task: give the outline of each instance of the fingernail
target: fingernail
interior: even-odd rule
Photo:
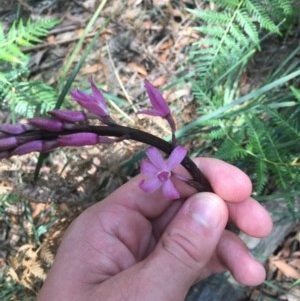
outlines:
[[[196,221],[208,228],[213,228],[217,227],[220,223],[221,219],[220,212],[218,208],[221,204],[214,199],[214,198],[206,196],[203,194],[199,195],[195,195],[194,197],[196,197],[192,201],[189,208],[189,212],[195,221]]]

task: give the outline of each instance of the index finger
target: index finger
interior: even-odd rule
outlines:
[[[197,158],[193,159],[195,163],[207,178],[211,184],[215,193],[224,200],[231,202],[241,202],[247,199],[251,195],[252,185],[250,179],[245,173],[236,167],[221,160],[210,158]],[[139,211],[141,214],[150,219],[155,218],[162,214],[175,200],[167,200],[160,189],[152,193],[147,193],[142,190],[139,185],[144,176],[140,174],[129,181],[114,192],[102,202],[102,205],[120,205]],[[185,183],[174,178],[174,183],[183,198],[186,198],[197,192]],[[184,176],[187,176],[187,170],[186,172],[182,166],[178,172]]]

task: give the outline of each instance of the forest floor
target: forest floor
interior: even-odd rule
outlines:
[[[33,154],[1,161],[0,166],[0,194],[10,195],[1,206],[0,217],[0,282],[6,282],[6,300],[33,300],[42,283],[53,260],[65,229],[84,209],[103,198],[127,180],[131,171],[126,163],[141,146],[123,142],[117,146],[98,146],[79,149],[68,149],[55,151],[42,168],[39,179],[33,183],[32,179],[38,156]],[[143,79],[148,79],[161,90],[177,76],[182,66],[188,63],[185,55],[192,43],[200,38],[193,30],[194,22],[184,7],[207,9],[208,5],[192,0],[174,1],[174,6],[167,1],[128,0],[126,5],[121,1],[115,0],[109,2],[98,19],[73,64],[77,62],[90,41],[108,18],[112,18],[94,46],[94,50],[89,54],[72,87],[88,88],[88,79],[92,76],[96,83],[101,84],[104,90],[125,100],[130,106],[130,110],[120,112],[117,107],[113,112],[119,119],[136,127],[145,127],[155,134],[163,137],[169,134],[166,125],[150,118],[142,120],[134,116],[134,111],[145,103]],[[40,16],[59,18],[62,22],[51,30],[43,43],[23,50],[31,54],[31,78],[40,79],[54,86],[58,86],[65,62],[70,56],[90,19],[100,2],[96,0],[74,1],[48,0],[31,1],[19,0],[14,1],[4,0],[0,10],[1,19],[8,27],[16,18],[17,14],[34,19]],[[260,301],[271,300],[280,300],[293,301],[300,292],[299,288],[290,288],[291,283],[300,277],[300,225],[296,223],[285,239],[275,248],[272,256],[266,261],[267,281],[263,285],[248,290],[244,300]],[[192,120],[196,113],[190,98],[190,87],[187,82],[180,90],[168,89],[163,95],[176,106],[179,100],[185,102],[185,109],[177,119],[178,127]],[[264,72],[252,72],[253,77],[245,79],[252,83],[258,81]],[[0,112],[1,122],[10,122],[10,117],[8,112]],[[281,47],[280,41],[273,38],[274,48],[268,45],[271,52]],[[256,61],[265,61],[264,52]],[[266,70],[272,66],[264,64]]]

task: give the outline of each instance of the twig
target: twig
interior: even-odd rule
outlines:
[[[81,37],[77,37],[69,39],[52,43],[45,43],[29,47],[26,47],[22,48],[22,51],[25,53],[29,52],[43,49],[49,47],[54,47],[60,45],[74,42],[79,40],[80,38]],[[96,34],[96,32],[94,32],[89,34],[88,33],[87,38],[89,38],[94,37]]]

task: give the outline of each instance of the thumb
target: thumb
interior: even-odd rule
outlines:
[[[156,296],[155,300],[169,300],[169,296],[173,296],[172,300],[183,300],[188,290],[201,275],[201,273],[210,259],[214,251],[227,223],[228,215],[227,207],[224,201],[216,195],[212,193],[198,193],[189,198],[184,204],[168,226],[163,234],[154,251],[146,260],[146,270],[144,270],[154,286],[152,293],[154,291],[161,295]],[[163,289],[156,289],[163,285]]]

